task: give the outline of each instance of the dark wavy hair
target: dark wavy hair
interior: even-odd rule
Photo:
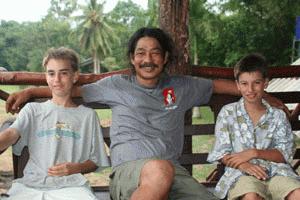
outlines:
[[[129,65],[131,66],[133,73],[135,73],[135,69],[131,62],[130,63],[131,57],[132,54],[133,56],[138,40],[144,37],[150,37],[156,39],[159,43],[163,51],[163,57],[168,51],[168,60],[164,66],[164,69],[170,65],[175,62],[175,46],[173,41],[171,37],[165,32],[162,29],[158,28],[152,28],[144,27],[139,29],[133,34],[129,40],[128,45],[127,56],[129,61]]]

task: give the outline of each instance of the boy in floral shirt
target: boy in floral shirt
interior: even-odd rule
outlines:
[[[225,172],[218,183],[215,189],[215,195],[221,199],[227,196],[229,200],[239,199],[264,200],[285,200],[283,199],[292,200],[300,199],[300,183],[299,178],[294,172],[290,164],[293,158],[294,148],[293,134],[289,123],[283,111],[272,107],[265,101],[261,98],[268,84],[267,71],[267,66],[265,58],[258,54],[251,54],[241,59],[235,66],[234,71],[237,86],[243,97],[237,102],[225,105],[219,113],[216,123],[215,132],[216,140],[212,151],[208,157],[208,162],[221,162],[226,165]]]

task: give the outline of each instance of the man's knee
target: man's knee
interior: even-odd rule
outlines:
[[[172,183],[172,180],[173,182],[175,172],[173,164],[169,161],[165,160],[151,160],[147,162],[142,169],[140,180],[142,182],[157,181],[161,182],[162,181],[168,183]]]
[[[257,193],[251,192],[252,193],[248,193],[244,195],[241,199],[244,200],[263,200],[263,198],[259,195]]]

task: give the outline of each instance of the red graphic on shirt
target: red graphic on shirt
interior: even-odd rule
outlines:
[[[166,88],[163,90],[164,102],[166,106],[171,105],[175,103],[176,99],[175,95],[174,90],[173,88]]]

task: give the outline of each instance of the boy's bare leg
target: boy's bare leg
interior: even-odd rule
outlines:
[[[300,188],[299,188],[297,189],[296,189],[289,193],[289,195],[284,199],[289,200],[296,200],[300,199]]]
[[[141,172],[139,184],[138,188],[134,192],[131,197],[131,200],[167,200],[168,198],[168,194],[172,184],[174,176],[174,168],[172,164],[168,161],[164,160],[151,160],[144,165]]]

